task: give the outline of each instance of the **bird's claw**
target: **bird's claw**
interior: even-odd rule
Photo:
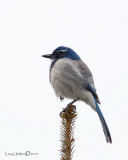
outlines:
[[[60,97],[61,102],[63,102],[64,98]]]
[[[74,105],[67,105],[67,107],[63,109],[60,113],[60,117],[65,113],[66,115],[68,111],[71,112],[75,112],[76,108],[76,106]]]

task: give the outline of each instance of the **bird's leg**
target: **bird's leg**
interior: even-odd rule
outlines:
[[[68,104],[66,108],[65,108],[60,112],[60,116],[63,115],[61,114],[65,112],[66,113],[69,108],[73,105],[74,109],[75,110],[76,110],[76,106],[72,104],[74,103],[78,100],[74,100]]]

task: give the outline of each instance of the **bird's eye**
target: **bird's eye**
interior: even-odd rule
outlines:
[[[63,52],[58,51],[57,50],[56,55],[59,55]]]
[[[55,54],[59,55],[64,53],[68,50],[60,50],[55,52],[57,53]]]
[[[54,57],[56,58],[60,57],[60,58],[65,56],[66,55],[66,51],[68,50],[59,50],[54,53]]]

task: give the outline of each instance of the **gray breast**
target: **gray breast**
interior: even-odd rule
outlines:
[[[88,77],[92,77],[91,74],[91,73],[86,66],[82,65],[76,61],[71,60],[66,58],[64,59],[65,58],[61,59],[56,62],[51,70],[50,78],[50,82],[57,96],[61,96],[62,98],[66,97],[67,98],[75,99],[75,98],[80,96],[81,92],[86,90],[86,87],[85,87],[88,81]],[[87,71],[84,70],[86,69]],[[87,75],[87,77],[85,76]]]

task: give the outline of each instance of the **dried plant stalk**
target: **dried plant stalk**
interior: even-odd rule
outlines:
[[[71,160],[73,156],[74,150],[73,151],[74,147],[74,140],[75,142],[74,134],[75,122],[77,115],[76,110],[75,110],[76,108],[73,104],[67,111],[62,113],[61,116],[62,120],[61,121],[60,134],[61,148],[60,152],[61,156],[61,160]]]

